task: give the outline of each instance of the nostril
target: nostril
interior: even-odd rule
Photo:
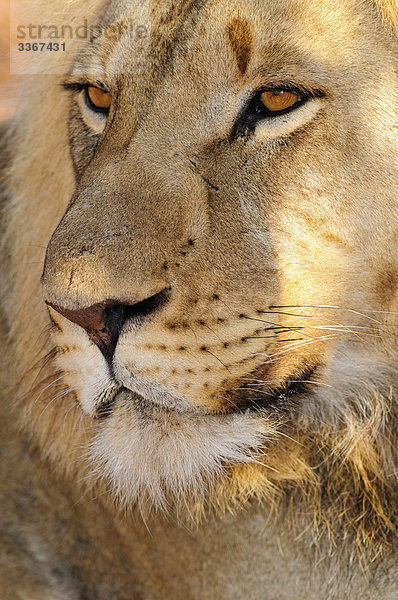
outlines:
[[[134,320],[139,323],[141,319],[157,310],[164,305],[169,296],[170,288],[168,288],[146,299],[131,305],[123,303],[113,300],[109,300],[80,309],[72,310],[64,308],[56,304],[49,302],[47,304],[67,319],[85,329],[89,337],[98,347],[108,362],[111,363],[118,339],[124,324],[128,320]]]
[[[67,319],[85,329],[89,337],[98,347],[108,362],[111,362],[121,330],[125,321],[125,307],[123,304],[111,303],[107,301],[80,309],[70,310],[49,302],[46,303]]]

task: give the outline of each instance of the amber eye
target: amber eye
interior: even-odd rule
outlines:
[[[284,90],[280,89],[276,89],[271,91],[266,91],[261,94],[261,100],[264,106],[268,111],[273,112],[278,112],[285,111],[291,108],[297,104],[301,99],[300,95]]]
[[[112,99],[111,94],[93,86],[88,86],[86,89],[86,100],[89,108],[97,112],[107,113],[111,105]]]

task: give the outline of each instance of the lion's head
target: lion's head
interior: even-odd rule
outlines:
[[[396,481],[396,417],[398,276],[397,245],[398,228],[397,55],[395,2],[381,2],[384,12],[369,0],[323,0],[164,2],[95,3],[91,23],[104,31],[69,57],[67,76],[31,78],[28,99],[15,133],[18,141],[10,187],[15,199],[7,208],[7,314],[18,372],[28,371],[23,398],[25,421],[46,453],[74,473],[80,469],[95,487],[100,480],[125,506],[149,501],[156,506],[211,504],[226,508],[254,497],[274,500],[287,490],[302,490],[319,513],[354,523],[360,537],[369,532],[385,535],[393,529],[390,506]],[[146,25],[147,36],[123,25],[133,22]],[[113,36],[103,34],[106,28],[119,32]]]

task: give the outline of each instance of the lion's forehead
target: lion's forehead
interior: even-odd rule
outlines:
[[[336,3],[331,0],[318,0],[314,1],[284,0],[277,2],[211,0],[206,2],[191,2],[182,0],[178,2],[167,1],[134,3],[128,2],[106,3],[105,18],[101,17],[101,27],[113,29],[113,34],[101,36],[89,51],[85,50],[82,67],[98,65],[98,55],[102,57],[108,76],[118,79],[127,73],[142,76],[148,71],[148,67],[164,76],[186,60],[190,65],[200,63],[201,69],[221,75],[232,54],[241,74],[245,74],[248,68],[258,69],[266,66],[268,71],[292,67],[296,72],[299,67],[312,73],[322,71],[325,77],[329,69],[334,72],[348,62],[357,61],[362,52],[370,62],[372,57],[367,38],[372,35],[378,38],[377,27],[372,31],[372,11],[371,2],[359,8],[352,0]],[[366,15],[368,19],[365,35],[363,25]],[[334,60],[329,60],[332,47]]]

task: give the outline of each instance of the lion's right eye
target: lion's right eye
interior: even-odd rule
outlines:
[[[110,93],[93,86],[87,86],[85,91],[86,97],[86,102],[88,107],[92,110],[96,112],[104,113],[108,113],[112,102],[112,97]]]

